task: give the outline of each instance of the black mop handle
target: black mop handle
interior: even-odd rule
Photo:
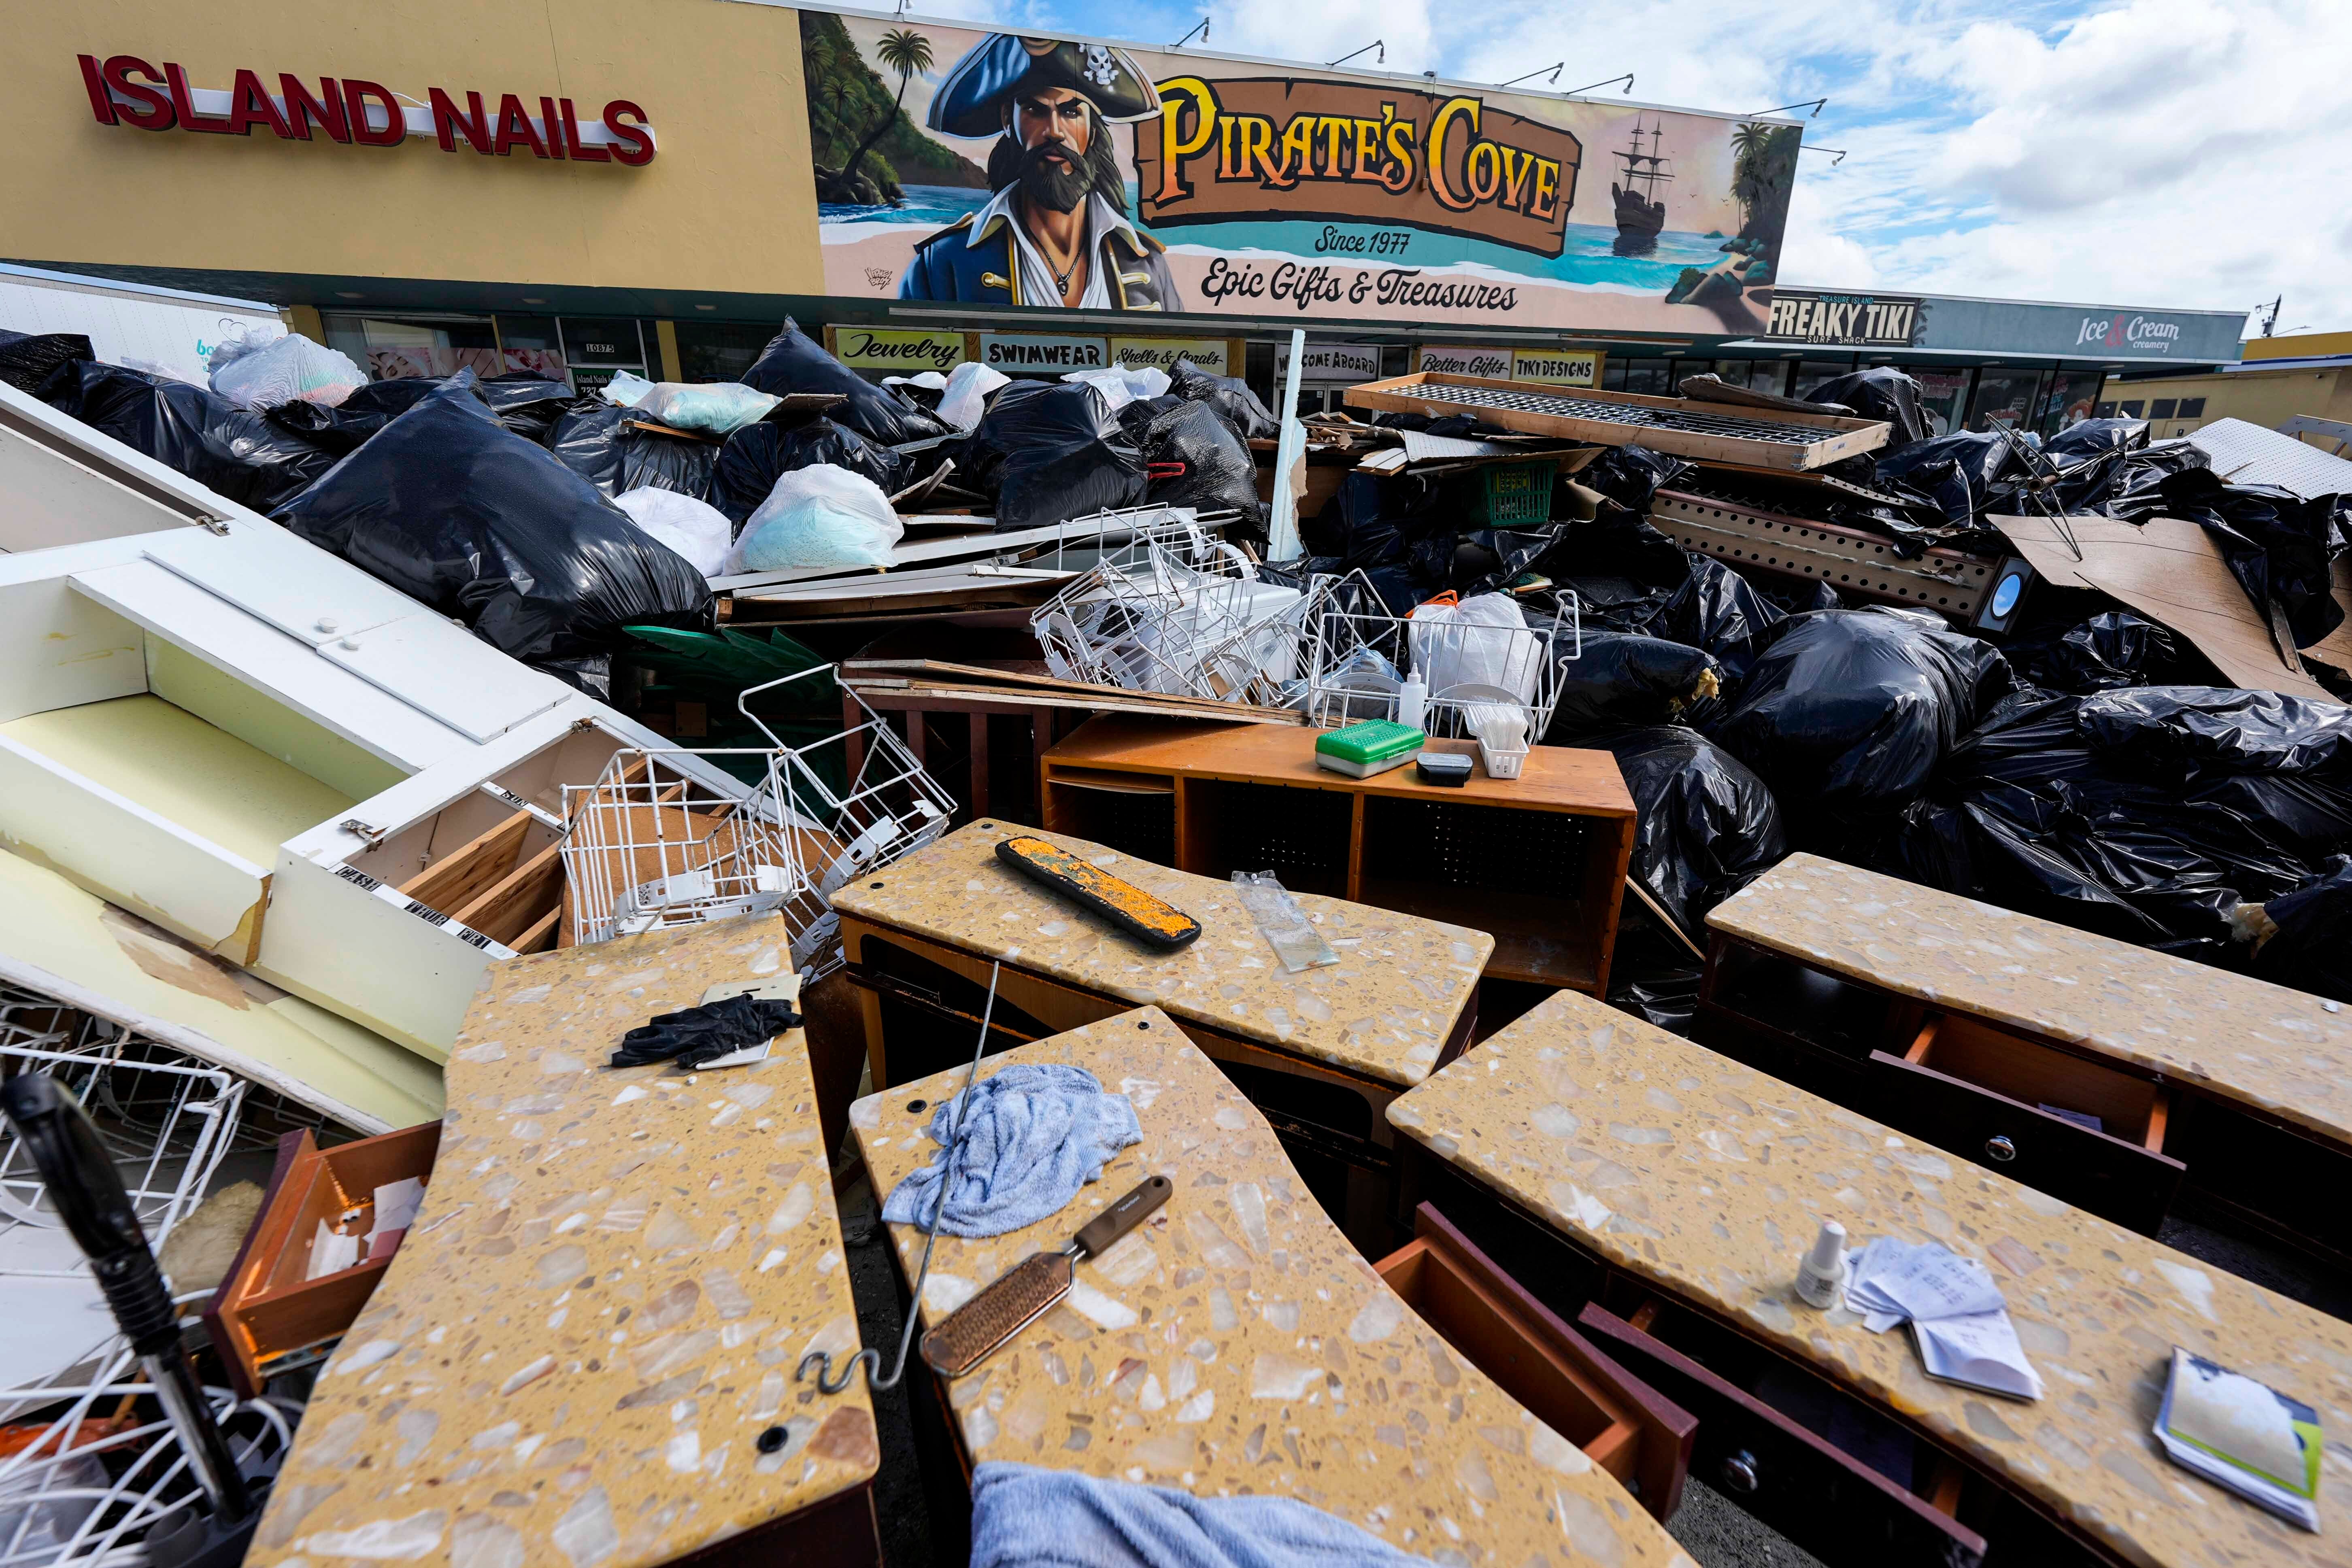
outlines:
[[[117,1322],[142,1363],[218,1519],[235,1521],[252,1511],[253,1500],[181,1350],[176,1312],[127,1193],[88,1115],[72,1093],[48,1077],[26,1073],[0,1084],[0,1105],[44,1180],[46,1193],[86,1256]]]

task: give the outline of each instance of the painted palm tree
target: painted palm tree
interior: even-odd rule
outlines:
[[[913,74],[930,69],[934,62],[930,43],[924,35],[910,28],[896,28],[886,33],[877,46],[876,56],[883,65],[898,72],[898,90],[888,111],[881,116],[845,165],[841,177],[845,185],[856,182],[862,160],[898,119],[903,99]]]

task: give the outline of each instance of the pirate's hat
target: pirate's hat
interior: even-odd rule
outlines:
[[[1132,121],[1158,113],[1161,105],[1151,81],[1126,51],[1108,46],[996,34],[984,37],[952,68],[932,99],[927,119],[928,129],[949,135],[971,138],[997,136],[1004,125],[1003,106],[1022,91],[1041,88],[1065,88],[1085,95],[1107,121]]]

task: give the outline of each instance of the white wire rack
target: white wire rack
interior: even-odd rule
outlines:
[[[184,1511],[196,1491],[185,1452],[156,1406],[134,1354],[108,1315],[81,1254],[61,1227],[44,1185],[10,1129],[0,1124],[0,1289],[6,1291],[9,1372],[0,1387],[0,1568],[54,1568],[65,1564],[128,1568],[150,1561],[143,1540],[158,1523]],[[199,1204],[238,1140],[250,1085],[235,1075],[29,989],[0,985],[0,1071],[48,1073],[64,1082],[89,1110],[152,1243],[159,1245]],[[204,1391],[247,1475],[271,1472],[289,1444],[299,1404],[276,1396],[241,1404],[225,1388]],[[194,1303],[210,1293],[200,1291],[174,1297]],[[276,1099],[257,1096],[266,1113]]]
[[[1512,704],[1528,710],[1528,737],[1538,742],[1547,731],[1559,694],[1563,668],[1581,656],[1580,606],[1574,592],[1561,591],[1553,615],[1517,627],[1423,622],[1389,613],[1370,595],[1346,594],[1313,616],[1308,622],[1307,687],[1299,701],[1313,724],[1328,727],[1396,716],[1401,682],[1418,669],[1428,686],[1423,727],[1433,736],[1470,738],[1478,709]],[[1486,678],[1456,679],[1465,669]]]
[[[1262,580],[1239,549],[1221,543],[1198,555],[1156,541],[1126,565],[1107,560],[1077,577],[1031,614],[1030,623],[1053,674],[1063,678],[1132,689],[1224,700],[1235,683],[1235,670],[1212,670],[1211,659],[1221,654],[1229,664],[1242,658],[1247,632],[1300,602],[1298,591]]]
[[[1054,540],[1024,549],[1013,559],[1022,566],[1076,571],[1104,564],[1131,569],[1144,563],[1153,547],[1172,550],[1189,563],[1203,562],[1223,550],[1218,535],[1241,514],[1232,510],[1202,511],[1188,507],[1156,506],[1107,510],[1060,524]]]
[[[1375,590],[1360,570],[1342,575],[1315,575],[1298,598],[1262,621],[1244,627],[1211,646],[1200,660],[1200,674],[1213,695],[1233,702],[1272,707],[1297,706],[1304,700],[1320,618],[1380,602]]]
[[[933,841],[947,827],[954,803],[884,721],[852,693],[845,693],[859,716],[838,732],[799,748],[787,746],[751,709],[751,700],[833,671],[829,664],[748,689],[739,695],[739,709],[775,745],[723,750],[626,749],[615,753],[595,785],[565,787],[566,837],[562,850],[577,940],[582,943],[740,915],[778,912],[786,922],[794,967],[813,981],[838,966],[837,924],[828,896],[850,878]],[[761,782],[740,793],[711,785],[689,761],[754,763]]]

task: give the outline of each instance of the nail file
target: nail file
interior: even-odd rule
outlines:
[[[1100,915],[1144,942],[1170,950],[1189,944],[1202,934],[1198,922],[1162,900],[1043,839],[1020,834],[999,841],[994,851],[997,860],[1033,880]]]
[[[1033,1255],[992,1282],[923,1336],[919,1349],[924,1360],[941,1376],[952,1379],[970,1373],[1000,1347],[1070,1293],[1076,1260],[1098,1256],[1165,1203],[1172,1189],[1167,1177],[1155,1175],[1129,1192],[1080,1229],[1064,1249]]]

